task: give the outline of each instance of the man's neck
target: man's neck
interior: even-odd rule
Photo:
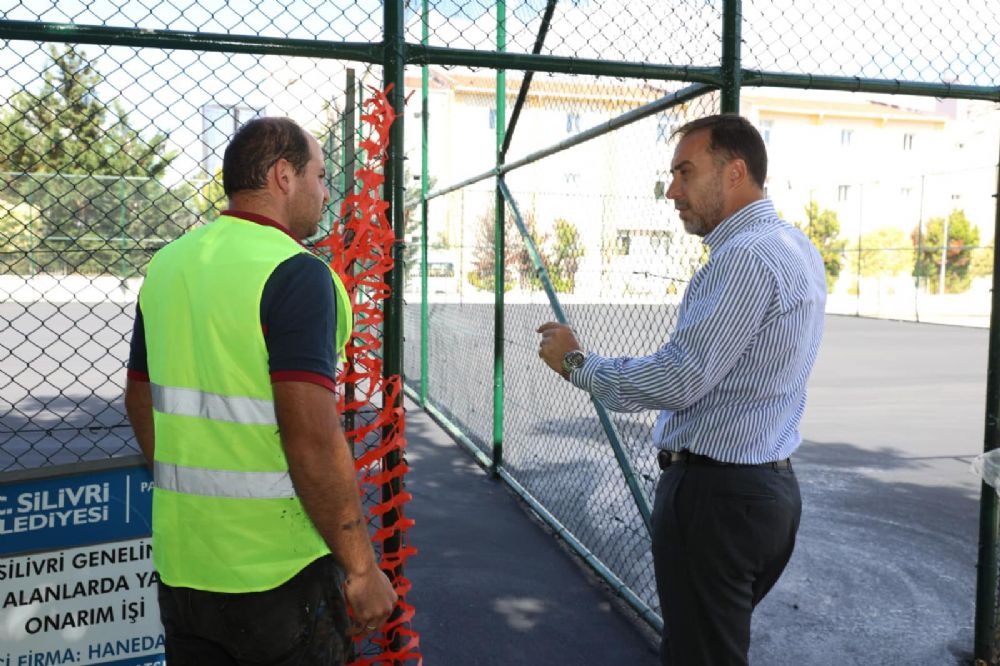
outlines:
[[[229,200],[228,209],[237,210],[269,218],[290,232],[291,228],[287,221],[284,211],[270,198],[252,194],[236,193]]]
[[[756,190],[734,198],[723,210],[723,220],[727,219],[737,212],[749,205],[755,202],[765,198],[764,194],[761,190]]]

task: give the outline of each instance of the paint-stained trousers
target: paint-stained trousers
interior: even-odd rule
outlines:
[[[792,469],[781,469],[770,466],[726,466],[677,461],[662,472],[655,495],[652,542],[655,572],[664,625],[661,649],[662,666],[747,666],[752,610],[779,578],[792,553],[801,514],[801,501],[798,483]]]
[[[346,636],[348,617],[341,589],[342,574],[330,555],[313,562],[280,587],[261,592],[233,594],[209,592],[160,584],[159,605],[165,632],[165,656],[169,666],[307,666],[339,666],[351,660],[351,642]]]

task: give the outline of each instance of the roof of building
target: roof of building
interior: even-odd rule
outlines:
[[[825,117],[869,119],[885,122],[891,121],[906,121],[922,123],[944,124],[947,119],[945,115],[926,111],[914,110],[862,98],[852,99],[832,99],[825,97],[808,96],[810,91],[801,91],[802,97],[758,95],[744,91],[741,96],[744,104],[758,112],[782,115],[799,115],[816,116],[821,119]]]
[[[553,77],[545,73],[536,73],[531,81],[530,98],[553,98],[604,101],[630,101],[645,103],[663,95],[664,91],[641,80],[623,80],[582,75]],[[434,90],[453,90],[457,93],[477,95],[496,95],[496,80],[494,71],[447,70],[431,67],[429,71],[429,89]],[[506,78],[507,96],[512,97],[517,95],[524,77],[508,72]],[[419,89],[422,78],[418,75],[408,75],[405,80],[407,89]]]
[[[821,120],[825,117],[867,119],[884,122],[903,121],[943,125],[948,118],[947,114],[907,108],[844,93],[837,95],[828,91],[759,90],[745,87],[740,95],[745,108],[769,114],[814,116]],[[649,82],[642,80],[625,80],[607,77],[536,74],[532,80],[529,98],[647,103],[669,93],[673,85],[669,82]],[[429,89],[434,90],[451,90],[458,94],[481,96],[495,96],[496,86],[495,73],[491,70],[446,69],[429,67]],[[506,79],[507,96],[512,97],[518,93],[523,79],[521,75],[508,72]],[[421,77],[415,74],[407,76],[405,81],[407,89],[420,89]]]

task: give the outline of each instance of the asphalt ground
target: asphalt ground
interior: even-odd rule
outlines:
[[[825,339],[810,383],[809,403],[802,425],[803,444],[794,459],[803,497],[803,516],[796,551],[783,577],[754,615],[751,663],[760,666],[874,664],[946,665],[967,663],[972,650],[979,484],[969,468],[972,457],[981,450],[984,418],[987,330],[828,316]],[[549,576],[524,567],[518,554],[505,569],[484,577],[448,576],[449,597],[466,601],[442,607],[434,604],[425,639],[436,658],[427,663],[461,664],[468,647],[496,644],[495,631],[518,632],[494,625],[476,634],[473,619],[494,616],[490,603],[512,585],[508,575],[519,577],[541,598],[559,593],[547,586]],[[554,478],[536,494],[554,503],[569,495],[590,529],[617,509],[593,501],[593,492],[558,479],[563,470],[549,461],[527,465],[517,452],[519,439],[572,426],[574,420],[594,420],[586,405],[569,400],[558,385],[548,391],[543,379],[535,377],[532,410],[540,425],[526,429],[508,407],[505,417],[515,425],[504,436],[516,471],[531,484],[548,474]],[[420,459],[428,435],[411,428],[411,449],[417,457],[410,483],[416,489],[411,514],[418,519],[413,542],[427,538],[433,520],[449,520],[456,538],[493,520],[485,504],[478,504],[474,518],[436,504],[437,488],[421,486]],[[632,664],[632,657],[594,653],[585,658],[569,653],[538,661],[533,653],[566,642],[556,633],[550,638],[536,636],[522,644],[520,658],[479,656],[482,664]],[[517,374],[525,371],[517,347],[526,346],[519,332],[509,333],[508,385],[518,387]],[[578,459],[585,463],[593,446],[607,446],[599,432],[578,438]],[[423,567],[438,568],[439,557],[416,558],[409,569],[419,591]],[[494,562],[497,555],[495,542],[489,539],[477,558]],[[640,469],[644,453],[626,441]],[[455,376],[468,372],[463,363],[451,363],[450,370]],[[432,521],[421,515],[427,502],[435,503]],[[450,464],[469,467],[472,459],[458,457]],[[437,627],[462,626],[462,631],[437,633]],[[485,589],[486,581],[501,583],[500,590]],[[458,392],[470,385],[457,379]]]
[[[972,651],[980,484],[969,464],[983,446],[988,331],[977,329],[828,316],[824,343],[810,382],[808,405],[802,425],[804,442],[794,459],[805,505],[797,547],[786,573],[755,613],[751,655],[753,664],[865,665],[869,664],[946,665],[967,663]]]
[[[805,505],[797,549],[784,576],[755,614],[751,661],[758,666],[794,664],[960,664],[971,655],[979,486],[968,465],[983,443],[987,330],[829,316],[825,339],[810,385],[810,399],[802,427],[805,442],[794,458]],[[428,664],[653,664],[649,636],[630,617],[501,483],[491,480],[423,414],[410,409],[408,436],[413,471],[407,479],[414,498],[407,512],[418,520],[410,539],[422,552],[408,564],[418,616],[414,619]],[[131,312],[109,303],[90,316],[61,307],[3,305],[3,408],[0,429],[0,463],[20,460],[38,466],[49,456],[93,459],[133,452],[121,427],[117,384]],[[560,427],[594,415],[568,415],[561,387],[551,389],[524,367],[540,397],[554,401],[552,406],[533,405],[539,416],[536,433],[556,418]],[[599,524],[615,506],[573,499],[584,523]],[[557,476],[555,466],[528,463],[514,455],[512,466],[542,479]],[[511,384],[531,353],[526,348],[523,360],[511,353]],[[38,349],[55,352],[59,368],[49,369]],[[600,433],[594,433],[584,452],[601,450]],[[39,372],[28,381],[20,369],[26,365]],[[646,453],[635,443],[631,452],[641,462]],[[459,375],[470,369],[451,363],[450,370]],[[525,345],[526,336],[513,336],[512,346]]]
[[[406,574],[414,584],[409,599],[416,609],[413,626],[420,634],[421,649],[427,666],[509,666],[519,664],[656,666],[656,636],[576,557],[561,545],[553,533],[532,515],[523,503],[501,481],[491,478],[424,413],[410,404],[407,416],[407,459],[412,468],[405,482],[414,499],[404,509],[416,522],[408,539],[420,552],[407,563]]]

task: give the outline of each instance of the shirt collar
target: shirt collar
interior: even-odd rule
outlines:
[[[716,249],[742,230],[748,222],[760,219],[777,218],[777,213],[771,200],[764,198],[750,203],[723,220],[719,225],[703,238],[702,242],[711,249]]]
[[[272,227],[278,229],[304,247],[306,246],[291,233],[289,229],[269,217],[255,213],[237,210],[224,210],[221,214],[225,216],[233,217],[258,224],[264,226]]]

